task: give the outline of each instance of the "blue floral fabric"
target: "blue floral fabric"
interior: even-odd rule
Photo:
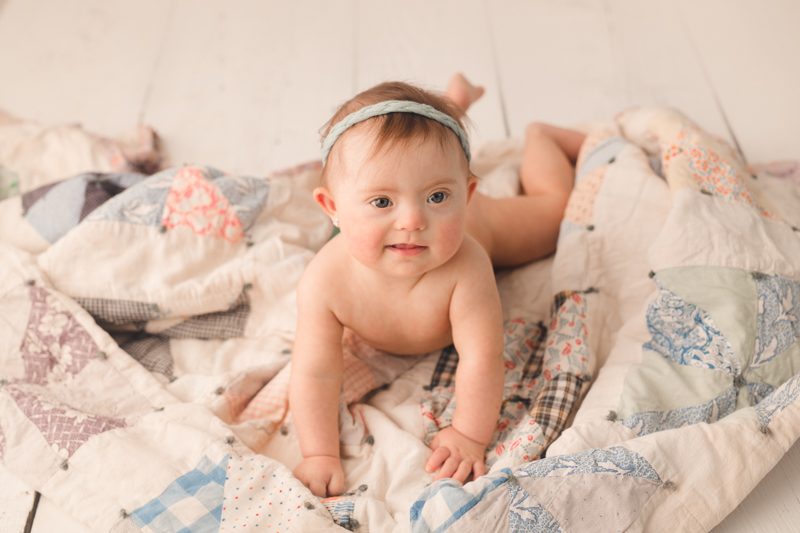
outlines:
[[[732,387],[716,398],[708,402],[698,405],[664,411],[651,411],[634,414],[622,420],[622,424],[636,432],[640,436],[663,430],[672,429],[699,423],[712,423],[734,412],[738,396],[736,388]]]
[[[576,474],[607,473],[630,477],[644,478],[656,483],[661,483],[660,477],[649,463],[637,453],[629,449],[617,446],[618,447],[592,449],[573,454],[548,458],[526,464],[518,469],[515,474],[518,478],[529,477],[562,477]]]
[[[759,309],[755,351],[750,368],[757,368],[771,361],[792,345],[797,343],[798,333],[800,326],[800,283],[780,276],[759,275],[756,280],[758,288],[758,305]]]
[[[711,369],[730,374],[739,374],[742,370],[730,344],[717,327],[710,315],[662,286],[659,293],[649,306],[647,312],[647,324],[653,338],[643,346],[662,354],[665,358],[679,364]]]
[[[776,413],[780,413],[786,408],[797,401],[800,396],[800,373],[784,384],[773,393],[765,398],[755,406],[755,410],[762,426],[768,426],[772,418]]]

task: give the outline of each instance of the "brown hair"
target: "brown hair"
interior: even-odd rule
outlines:
[[[333,126],[349,115],[367,106],[390,100],[412,101],[430,106],[454,119],[463,130],[468,122],[464,112],[456,103],[446,96],[429,91],[404,82],[384,82],[360,93],[340,106],[333,116],[320,131],[323,141]],[[447,146],[449,136],[456,135],[448,127],[436,121],[414,113],[391,113],[372,118],[365,122],[377,125],[377,134],[371,155],[375,155],[390,142],[408,143],[411,139],[422,139],[435,138],[443,149]],[[331,163],[336,164],[336,150],[334,145],[322,174],[323,180]]]

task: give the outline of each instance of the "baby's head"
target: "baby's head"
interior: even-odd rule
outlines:
[[[380,114],[349,127],[327,147],[328,151],[324,155],[324,165],[322,175],[324,183],[329,184],[346,159],[343,153],[354,145],[353,137],[370,140],[371,147],[359,146],[360,150],[367,149],[365,156],[370,158],[394,149],[407,147],[415,142],[436,141],[444,152],[457,140],[456,146],[463,144],[465,176],[469,175],[468,149],[465,136],[462,142],[452,128],[434,119],[415,112],[391,112],[384,114]],[[404,82],[384,82],[357,95],[339,107],[335,113],[321,130],[323,146],[331,131],[346,118],[365,108],[390,101],[410,102],[427,106],[442,114],[444,119],[451,119],[463,135],[466,117],[462,109],[447,97]],[[364,135],[353,135],[353,132],[367,133]]]
[[[434,269],[448,261],[458,250],[464,238],[468,202],[478,181],[469,171],[469,146],[463,130],[464,112],[448,98],[399,82],[381,84],[358,95],[343,105],[324,128],[323,157],[323,186],[314,190],[314,198],[341,229],[343,241],[350,256],[367,266],[396,276],[415,276]]]

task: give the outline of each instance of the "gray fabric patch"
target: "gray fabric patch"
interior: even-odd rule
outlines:
[[[173,372],[174,368],[169,339],[158,335],[139,334],[132,339],[122,343],[120,347],[140,363],[143,367],[152,372],[157,372],[165,376],[169,379],[173,379]]]
[[[193,316],[161,332],[163,336],[171,338],[218,339],[228,339],[242,336],[251,310],[250,302],[246,291],[243,291],[229,310]]]
[[[91,314],[96,320],[116,325],[129,324],[140,322],[146,322],[152,319],[159,317],[159,312],[156,304],[144,302],[93,298],[74,298],[74,300]]]

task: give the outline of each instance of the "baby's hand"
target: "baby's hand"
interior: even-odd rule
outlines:
[[[343,480],[344,476],[339,458],[328,456],[313,456],[304,459],[293,471],[294,476],[310,489],[313,494],[321,498],[336,496],[342,493],[343,489]]]
[[[435,479],[449,477],[464,483],[471,472],[474,473],[473,480],[485,474],[484,459],[485,446],[463,435],[451,426],[441,430],[430,446],[433,451],[425,466],[426,472],[432,472],[441,466],[440,470]]]

